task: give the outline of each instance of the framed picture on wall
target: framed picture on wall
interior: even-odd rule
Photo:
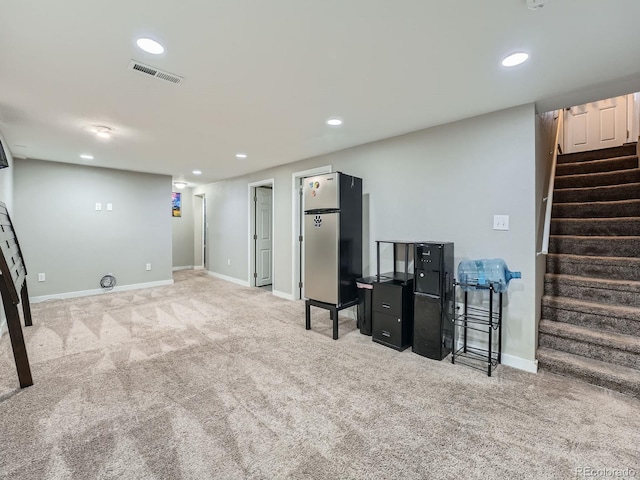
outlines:
[[[177,192],[172,192],[172,216],[175,217],[181,217],[181,193]]]

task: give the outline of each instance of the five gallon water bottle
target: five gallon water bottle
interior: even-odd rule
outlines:
[[[465,291],[471,290],[477,287],[488,287],[492,284],[496,292],[504,292],[507,290],[510,280],[514,278],[521,278],[521,272],[509,270],[504,260],[500,258],[495,259],[467,260],[461,261],[458,266],[458,280]]]

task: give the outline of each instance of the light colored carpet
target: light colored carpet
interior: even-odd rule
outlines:
[[[304,479],[474,479],[581,478],[576,468],[634,469],[640,477],[640,400],[544,372],[534,375],[500,365],[492,378],[468,367],[426,359],[407,350],[401,353],[372,342],[356,330],[354,320],[341,320],[339,341],[332,340],[328,312],[313,308],[312,331],[304,330],[304,303],[281,300],[260,289],[245,288],[193,271],[175,272],[176,285],[32,305],[34,325],[25,331],[35,385],[20,391],[7,334],[0,341],[0,479]]]

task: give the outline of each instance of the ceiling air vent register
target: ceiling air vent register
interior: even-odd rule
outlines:
[[[129,63],[129,70],[135,71],[142,74],[147,75],[172,83],[176,84],[180,84],[184,79],[184,78],[174,74],[172,74],[134,60]]]

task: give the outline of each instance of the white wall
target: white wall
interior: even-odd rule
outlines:
[[[249,242],[247,184],[273,176],[275,213],[274,224],[274,291],[292,295],[292,172],[331,164],[335,170],[362,177],[365,208],[369,213],[364,223],[364,238],[369,240],[364,255],[365,275],[375,272],[375,240],[396,239],[454,241],[456,264],[463,258],[473,259],[503,257],[512,270],[522,270],[522,280],[513,280],[505,304],[505,353],[530,367],[535,360],[536,316],[536,243],[537,205],[535,144],[535,109],[529,104],[357,147],[241,177],[196,188],[194,192],[207,194],[210,247],[208,270],[247,283],[247,254]],[[492,226],[493,214],[510,214],[511,231],[493,231]]]
[[[11,152],[9,151],[9,147],[1,131],[0,133],[0,139],[1,141],[10,166],[8,168],[0,169],[0,201],[5,203],[13,221],[13,160]],[[3,308],[0,308],[0,338],[6,329],[6,320]]]
[[[45,161],[18,159],[14,165],[15,199],[15,223],[28,271],[28,286],[31,297],[88,292],[100,289],[99,280],[109,272],[115,276],[120,287],[172,283],[171,177],[165,176]],[[38,282],[39,272],[46,273],[46,282]],[[106,203],[113,203],[113,211],[107,211]],[[95,206],[100,201],[103,210],[97,212]],[[151,263],[152,271],[145,270],[146,263]]]
[[[562,120],[563,110],[548,112],[536,116],[536,213],[537,249],[539,253],[542,249],[544,225],[547,204],[543,202],[543,198],[547,196],[556,137],[556,129],[558,122],[562,127]],[[546,255],[539,255],[536,260],[536,269],[537,273],[536,280],[536,320],[540,320],[541,312],[541,301],[544,288],[544,276],[546,272]],[[536,322],[536,344],[537,346],[537,339],[538,327]]]
[[[182,205],[180,217],[173,217],[171,222],[172,224],[173,253],[172,258],[172,265],[175,269],[188,267],[189,268],[193,267],[194,263],[194,221],[193,192],[193,188],[185,188],[180,190],[176,189],[172,191],[181,193],[181,201]]]

